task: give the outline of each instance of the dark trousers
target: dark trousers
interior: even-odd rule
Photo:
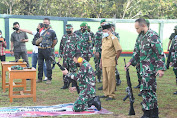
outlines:
[[[21,58],[22,56],[22,60],[23,58],[26,63],[27,63],[27,67],[29,67],[29,63],[28,58],[27,51],[23,52],[14,52],[15,60],[17,60]]]
[[[5,55],[1,55],[3,56],[0,56],[0,60],[3,61],[5,61]]]
[[[45,70],[47,70],[47,74],[48,80],[51,80],[52,78],[52,73],[51,62],[50,58],[51,54],[51,48],[44,49],[40,49],[39,47],[38,52],[38,79],[41,80],[42,80],[43,74],[43,68],[44,58],[45,60],[45,61],[47,69]]]

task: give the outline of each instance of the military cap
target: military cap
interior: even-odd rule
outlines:
[[[107,29],[111,28],[111,24],[109,23],[102,25],[102,29],[105,30],[103,29]]]
[[[82,27],[87,26],[89,25],[85,22],[84,22],[79,26]]]
[[[174,28],[175,31],[177,28],[177,24]]]
[[[146,22],[148,27],[150,26],[150,23],[148,19],[145,19]]]
[[[101,29],[103,27],[99,26],[98,29]]]
[[[66,29],[71,29],[73,27],[72,24],[66,24]]]
[[[90,26],[86,26],[88,27],[89,30],[90,28]]]
[[[107,21],[105,20],[107,19],[102,19],[100,22],[100,24]]]

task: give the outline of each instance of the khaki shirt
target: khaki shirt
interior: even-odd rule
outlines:
[[[102,67],[105,67],[116,66],[116,62],[115,60],[117,53],[117,51],[122,50],[122,49],[118,40],[116,36],[115,36],[111,33],[109,36],[102,39],[102,55],[101,53],[102,58],[101,56],[102,62]]]

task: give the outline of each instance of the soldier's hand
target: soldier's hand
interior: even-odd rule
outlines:
[[[76,87],[70,87],[69,90],[70,93],[72,93],[76,91]]]
[[[164,71],[160,70],[158,70],[156,74],[156,77],[158,74],[160,78],[161,77],[164,75]]]
[[[63,75],[67,75],[68,73],[68,69],[67,71],[66,67],[64,71],[62,71]]]
[[[59,56],[58,61],[60,64],[61,59]]]
[[[99,53],[97,52],[95,52],[95,56],[98,60],[99,56]]]
[[[125,72],[130,65],[131,65],[131,62],[128,62],[124,68],[125,70]]]

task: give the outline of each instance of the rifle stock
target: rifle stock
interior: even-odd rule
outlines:
[[[128,88],[127,86],[126,90],[127,94],[125,98],[122,100],[124,101],[128,98],[129,98],[130,104],[129,115],[135,115],[135,113],[133,105],[135,98],[133,96],[132,85],[131,84],[129,72],[129,68],[127,68],[126,71],[126,76]],[[124,57],[125,68],[126,66],[126,62]]]

